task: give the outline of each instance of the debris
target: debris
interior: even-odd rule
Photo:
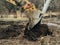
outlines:
[[[31,30],[28,30],[27,27],[29,25],[27,25],[25,30],[24,33],[25,37],[30,40],[34,41],[37,40],[38,37],[49,35],[53,35],[52,34],[51,30],[50,32],[47,25],[45,24],[41,24],[37,23]]]

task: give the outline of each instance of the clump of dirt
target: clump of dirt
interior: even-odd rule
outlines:
[[[50,35],[52,35],[52,34],[51,30],[50,32],[48,26],[46,24],[42,24],[38,23],[30,30],[28,30],[27,27],[29,25],[27,25],[25,30],[24,33],[25,38],[30,39],[28,40],[36,41],[38,37]]]

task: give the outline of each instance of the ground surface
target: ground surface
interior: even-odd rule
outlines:
[[[54,32],[53,33],[51,37],[50,35],[44,36],[44,38],[43,39],[39,37],[37,41],[30,41],[23,37],[24,35],[23,36],[24,32],[24,27],[26,26],[18,25],[20,26],[16,26],[4,25],[0,25],[0,45],[60,45],[60,27],[53,26],[49,26],[50,31]],[[52,22],[54,23],[53,20],[50,19],[50,21],[48,21],[49,20],[45,21],[45,20],[42,22],[47,22],[45,23],[49,22],[51,21]],[[59,24],[58,25],[60,24],[59,21],[55,24]],[[4,30],[3,28],[4,26]],[[56,21],[55,20],[55,22],[56,22]],[[6,29],[6,27],[7,27],[7,28]],[[9,29],[9,30],[8,31],[8,29]]]

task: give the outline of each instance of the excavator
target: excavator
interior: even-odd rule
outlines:
[[[48,8],[50,3],[52,0],[45,0],[47,1],[43,0],[45,1],[42,11],[37,9],[34,4],[30,2],[27,0],[20,0],[20,3],[18,0],[14,0],[17,6],[22,7],[21,9],[23,9],[25,14],[26,14],[29,20],[25,28],[24,35],[24,37],[29,39],[32,40],[37,40],[37,37],[40,37],[40,35],[44,35],[43,36],[52,34],[52,32],[50,32],[47,25],[43,24],[41,24],[42,19]],[[43,27],[45,28],[42,28]]]

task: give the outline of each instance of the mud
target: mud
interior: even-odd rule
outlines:
[[[39,22],[31,29],[29,31],[27,27],[29,26],[27,24],[26,28],[24,32],[24,36],[30,40],[35,41],[36,41],[38,37],[47,36],[48,35],[52,35],[52,33],[53,32],[49,31],[48,25],[44,24],[40,24],[40,22]]]
[[[7,28],[6,27],[3,27],[2,25],[0,25],[0,45],[60,45],[60,28],[59,27],[55,27],[55,26],[49,26],[48,28],[47,25],[44,24],[40,25],[40,27],[38,26],[39,28],[37,30],[35,30],[37,28],[35,27],[35,29],[34,30],[32,30],[32,32],[30,30],[29,33],[30,33],[30,37],[31,35],[34,35],[34,39],[36,39],[37,38],[37,40],[36,41],[32,41],[27,38],[24,37],[24,31],[25,31],[25,28],[26,26],[23,25],[10,25],[10,26],[8,26]],[[47,29],[53,33],[52,35],[48,35],[48,32],[47,35],[45,35],[45,31],[47,31]],[[40,31],[44,33],[41,36],[40,33],[35,33]],[[38,35],[38,37],[35,38],[35,35],[37,36]],[[1,26],[2,26],[2,27]],[[39,30],[40,29],[40,30]],[[45,30],[46,29],[46,30]],[[34,32],[33,31],[34,31]],[[44,32],[43,31],[44,31]],[[33,33],[32,33],[33,32]],[[38,35],[39,34],[39,35]],[[29,37],[29,36],[28,37]]]

